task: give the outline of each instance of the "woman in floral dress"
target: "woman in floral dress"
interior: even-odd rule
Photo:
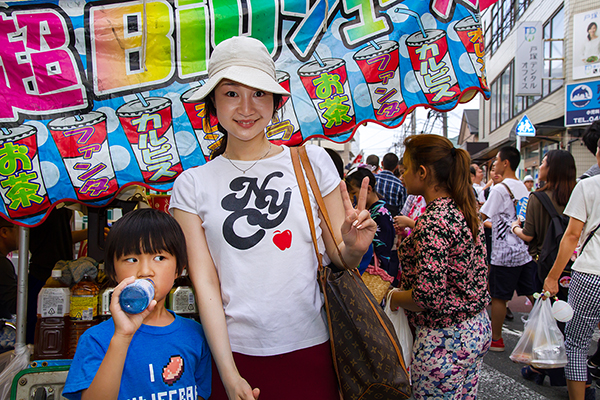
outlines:
[[[487,272],[484,235],[477,216],[476,201],[471,187],[469,166],[470,158],[466,151],[454,148],[450,141],[438,135],[419,135],[406,138],[404,160],[407,168],[403,178],[409,194],[422,195],[427,203],[426,210],[417,220],[411,235],[403,241],[399,249],[399,256],[403,271],[399,289],[394,290],[391,301],[392,309],[400,306],[407,310],[407,316],[416,329],[411,372],[415,399],[475,399],[481,365],[490,345],[491,333],[490,321],[485,309],[490,300],[486,284]]]

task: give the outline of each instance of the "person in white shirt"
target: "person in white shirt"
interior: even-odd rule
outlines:
[[[584,46],[583,61],[587,63],[594,63],[598,61],[600,53],[600,38],[597,34],[597,30],[598,28],[596,22],[591,22],[587,28],[587,32],[586,39],[584,42]]]
[[[272,144],[267,138],[265,129],[283,103],[281,97],[291,95],[277,82],[274,63],[266,47],[257,39],[240,36],[221,41],[213,50],[208,65],[208,80],[194,95],[193,100],[204,100],[208,116],[218,118],[220,131],[225,136],[208,163],[185,171],[175,181],[169,209],[182,227],[188,245],[190,277],[196,290],[199,312],[218,373],[214,374],[211,400],[253,400],[257,398],[294,400],[307,399],[330,400],[339,398],[326,321],[322,314],[323,299],[317,283],[318,260],[314,250],[299,187],[292,165],[290,147]],[[322,225],[316,203],[311,201],[321,255],[325,252],[336,266],[357,265],[373,240],[377,226],[365,208],[368,180],[363,181],[355,209],[329,155],[318,146],[306,146],[307,152],[334,229],[333,237]],[[335,251],[338,242],[341,254]]]
[[[558,292],[558,281],[568,261],[579,245],[578,257],[572,266],[572,275],[570,283],[568,301],[574,311],[573,317],[567,324],[565,330],[565,344],[568,360],[565,372],[570,400],[578,400],[593,398],[594,389],[586,388],[586,383],[588,376],[587,359],[590,341],[595,328],[600,321],[600,229],[600,208],[597,200],[600,196],[600,174],[581,180],[575,187],[563,213],[571,218],[561,241],[559,251],[553,266],[544,282],[544,291],[548,291],[552,297]],[[600,141],[595,156],[600,167]]]
[[[504,343],[502,337],[502,327],[506,314],[506,302],[512,299],[515,289],[519,296],[528,296],[533,303],[534,279],[537,267],[528,252],[527,244],[511,231],[511,223],[518,217],[514,199],[523,202],[527,200],[530,193],[521,181],[517,179],[515,173],[520,161],[520,153],[516,148],[508,146],[500,149],[496,157],[495,168],[495,173],[503,176],[503,181],[492,187],[489,197],[480,211],[483,220],[490,218],[492,222],[492,249],[489,281],[490,293],[492,300],[491,318],[492,322],[492,343],[489,351],[504,352]]]
[[[492,185],[492,181],[491,180],[486,184],[483,183],[484,172],[479,165],[474,163],[470,165],[470,170],[471,178],[475,192],[477,201],[482,205],[485,201],[484,190]]]

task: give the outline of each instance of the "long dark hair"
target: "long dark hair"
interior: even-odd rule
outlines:
[[[224,153],[226,149],[227,143],[228,134],[224,127],[218,122],[217,130],[223,134],[223,136],[218,147],[211,153],[210,158],[211,160]],[[216,118],[216,108],[214,102],[214,90],[204,98],[206,114],[206,118],[210,121],[211,116]],[[274,93],[273,94],[274,109],[272,117],[274,118],[279,110],[283,105],[283,95]]]
[[[476,201],[472,186],[470,174],[470,166],[471,160],[468,152],[462,149],[455,149],[452,143],[447,139],[438,135],[417,135],[407,137],[404,142],[405,147],[404,164],[414,172],[421,165],[433,172],[436,181],[435,185],[448,191],[462,213],[473,236],[474,241],[477,241],[479,230],[479,220],[477,214]]]
[[[597,24],[595,22],[591,22],[588,26],[586,32],[587,30],[588,34],[587,37],[590,42],[592,39],[590,34],[589,33],[589,32],[593,25],[594,26],[597,28]]]
[[[563,206],[567,204],[571,194],[576,184],[576,170],[575,161],[571,153],[565,150],[552,150],[545,155],[548,168],[547,178],[545,184],[536,191],[542,191],[549,190],[553,191],[552,197],[558,205]]]

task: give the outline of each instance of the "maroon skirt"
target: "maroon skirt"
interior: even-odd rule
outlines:
[[[316,400],[339,400],[340,398],[331,354],[330,343],[328,342],[309,348],[274,356],[249,356],[233,352],[233,356],[238,370],[243,378],[247,380],[251,387],[260,389],[259,400],[303,400],[307,399]],[[212,394],[209,400],[227,400],[227,396],[216,367],[213,360],[212,379]]]

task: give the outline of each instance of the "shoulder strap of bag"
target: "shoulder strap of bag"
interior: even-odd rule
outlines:
[[[303,146],[299,148],[299,155],[310,185],[326,225],[333,239],[335,240],[331,223],[319,188],[309,159],[307,153],[306,148]],[[374,304],[364,292],[362,292],[377,318],[381,326],[385,331],[387,335],[394,347],[397,356],[400,362],[404,365],[404,361],[402,353],[397,342],[379,313],[377,308],[379,305]],[[361,279],[357,269],[350,270],[342,257],[339,247],[336,242],[336,248],[343,266],[351,273],[354,279]],[[313,239],[313,243],[316,243],[316,234],[314,230],[312,231]],[[305,208],[310,205],[305,202]],[[331,335],[331,320],[330,322],[330,333]],[[327,305],[327,298],[325,301]],[[312,214],[310,219],[312,220]]]
[[[318,246],[316,233],[312,211],[310,203],[308,191],[304,177],[304,174],[300,162],[299,152],[297,147],[290,148],[292,162],[299,187],[306,214],[311,232],[311,236],[318,262],[318,268],[321,273],[318,279],[321,278],[321,291],[323,295],[328,325],[328,330],[330,341],[333,337],[333,328],[331,318],[331,313],[329,307],[329,302],[325,288],[325,284],[322,272],[323,272],[322,257],[319,251]],[[335,347],[331,342],[331,349],[333,364],[336,376],[339,380],[339,373]],[[340,392],[340,398],[342,398],[341,390]],[[306,151],[304,147],[300,148]]]
[[[546,193],[542,192],[533,192],[532,194],[538,198],[546,210],[549,214],[552,219],[556,216],[560,216],[554,207],[549,197]],[[586,246],[599,228],[600,228],[600,223],[588,236],[582,246],[578,254],[581,254]]]
[[[319,251],[317,241],[313,215],[311,209],[308,191],[301,166],[297,147],[290,148],[292,162],[293,164],[294,170],[301,194],[302,199],[310,228],[313,244],[319,265],[319,269],[322,268],[322,257]]]
[[[560,216],[556,210],[549,197],[545,192],[532,192],[532,193],[540,202],[544,207],[547,212],[551,218],[560,217]]]
[[[344,268],[350,270],[350,269],[343,259],[341,252],[335,238],[334,231],[323,199],[310,162],[305,146],[303,146],[298,149],[301,162],[305,172],[314,196],[324,221],[331,236],[336,244],[336,249]]]
[[[588,243],[594,235],[599,228],[600,228],[600,223],[588,236],[585,241],[583,245],[582,246],[581,251],[580,249],[579,254],[581,254]]]
[[[507,186],[504,182],[500,182],[500,184],[502,184],[507,190],[513,203],[515,202],[515,198],[511,190],[508,185]]]

